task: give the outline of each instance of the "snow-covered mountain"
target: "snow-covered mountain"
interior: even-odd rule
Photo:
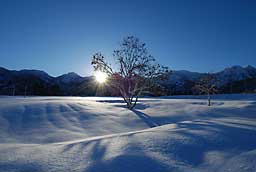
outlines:
[[[202,75],[202,73],[195,72],[191,72],[186,70],[177,70],[179,71],[174,71],[171,73],[167,82],[171,83],[169,84],[184,85],[186,81],[190,80],[191,81],[195,81],[199,79]]]
[[[185,70],[179,70],[175,71],[172,71],[169,75],[168,79],[163,81],[159,81],[160,85],[161,85],[167,89],[169,90],[169,94],[173,94],[175,91],[175,94],[190,94],[190,92],[188,92],[194,83],[198,81],[203,74],[201,73],[196,72],[192,72]]]
[[[245,67],[238,66],[234,66],[226,68],[223,70],[212,74],[216,76],[216,83],[219,88],[220,88],[221,92],[229,93],[228,90],[229,85],[236,87],[235,92],[237,93],[242,91],[247,91],[256,89],[255,87],[256,87],[254,83],[256,83],[256,69],[252,66],[249,65]],[[192,88],[193,88],[195,84],[199,81],[201,77],[205,75],[206,73],[191,72],[186,70],[177,70],[179,71],[174,71],[169,75],[169,79],[162,81],[159,82],[165,89],[169,90],[169,94],[192,94],[193,92]]]
[[[226,68],[220,72],[212,73],[216,75],[217,80],[223,84],[230,82],[242,80],[248,78],[256,78],[256,68],[255,68],[252,66],[249,65],[245,67],[238,66],[234,66]],[[205,73],[192,72],[185,70],[180,70],[176,71],[173,71],[170,75],[170,77],[168,81],[170,84],[175,84],[181,85],[186,81],[196,81],[202,77],[202,75],[207,74]]]
[[[12,95],[14,87],[15,87],[16,94],[24,94],[24,87],[28,87],[28,89],[32,95],[77,95],[94,95],[95,92],[97,92],[95,84],[92,77],[83,77],[73,72],[68,73],[57,77],[53,77],[43,71],[37,70],[22,70],[18,71],[14,70],[10,70],[0,67],[0,94]],[[223,69],[225,70],[214,73],[216,77],[219,86],[222,93],[231,93],[233,89],[237,93],[245,91],[251,91],[256,89],[256,68],[252,66],[240,67],[242,66],[234,66]],[[169,78],[163,81],[159,81],[159,84],[163,86],[167,92],[164,94],[191,94],[193,93],[192,89],[194,86],[205,73],[192,72],[185,70],[178,70],[170,73]],[[232,85],[232,90],[228,91],[230,85]]]
[[[60,82],[65,83],[79,83],[83,81],[84,79],[84,78],[77,74],[73,72],[72,72],[65,74],[57,77],[56,79]]]
[[[216,76],[218,81],[220,85],[224,85],[229,83],[231,82],[243,80],[247,78],[256,78],[256,68],[253,67],[249,65],[245,67],[238,66],[234,66],[226,68],[225,69],[221,71],[216,73]]]
[[[45,72],[44,71],[36,70],[28,70],[26,69],[18,71],[14,70],[9,70],[4,68],[0,68],[0,94],[5,94],[10,95],[14,94],[14,90],[16,95],[19,95],[24,94],[26,88],[27,94],[38,95],[70,95],[72,91],[78,85],[83,82],[87,78],[82,77],[77,74],[73,72],[56,77],[51,76]]]
[[[44,81],[49,83],[52,82],[53,79],[54,78],[45,72],[40,70],[29,70],[25,69],[23,70],[17,71],[13,71],[14,74],[18,76],[24,75],[22,76],[32,76],[37,77]]]

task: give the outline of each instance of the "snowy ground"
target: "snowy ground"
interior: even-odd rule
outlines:
[[[127,110],[119,98],[90,98],[68,97],[0,97],[0,172],[35,172],[52,171],[56,172],[67,171],[92,172],[182,172],[223,172],[227,171],[234,172],[256,172],[256,95],[222,95],[216,96],[212,107],[208,107],[202,97],[181,96],[177,97],[151,98],[142,99],[134,111]]]

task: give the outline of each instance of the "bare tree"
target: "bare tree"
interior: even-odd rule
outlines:
[[[216,82],[215,78],[213,74],[207,73],[209,74],[207,74],[201,78],[199,82],[195,85],[195,89],[196,89],[202,94],[207,94],[208,106],[211,106],[211,94],[213,94],[217,92],[217,89],[215,84]]]
[[[106,62],[104,57],[101,53],[97,53],[93,55],[91,64],[93,65],[95,71],[100,71],[104,72],[109,75],[110,80],[110,84],[119,91],[126,104],[129,109],[133,109],[135,107],[139,97],[142,93],[148,90],[151,86],[155,84],[156,79],[163,79],[170,70],[166,67],[162,66],[157,63],[154,57],[150,55],[144,43],[140,42],[140,40],[134,36],[130,36],[125,38],[121,44],[120,48],[114,51],[113,55],[117,63],[117,69],[115,70]]]

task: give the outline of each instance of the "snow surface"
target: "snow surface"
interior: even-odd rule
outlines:
[[[84,98],[78,97],[0,97],[0,172],[7,172],[24,171],[22,172],[51,171],[57,172],[64,171],[95,172],[187,172],[227,172],[256,172],[256,95],[218,95],[213,102],[213,106],[208,107],[203,97],[183,96],[156,98],[145,98],[141,100],[135,110],[131,111],[126,109],[120,98],[88,97]]]

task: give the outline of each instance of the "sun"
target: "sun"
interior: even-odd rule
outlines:
[[[103,72],[99,71],[96,71],[94,75],[96,79],[96,80],[98,83],[102,83],[106,82],[107,78],[107,74]]]

